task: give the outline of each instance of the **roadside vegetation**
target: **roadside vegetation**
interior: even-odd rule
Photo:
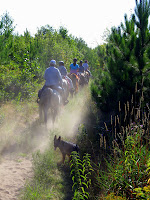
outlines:
[[[60,165],[56,163],[62,158],[59,151],[54,152],[53,145],[53,139],[54,135],[61,135],[65,130],[63,126],[64,120],[74,119],[74,117],[67,114],[59,117],[57,126],[45,133],[50,137],[46,147],[42,152],[38,150],[33,153],[33,164],[34,176],[32,181],[27,183],[20,196],[21,199],[72,199],[76,200],[83,199],[99,200],[104,199],[150,199],[150,141],[149,137],[150,131],[150,110],[149,106],[150,102],[150,28],[149,24],[150,10],[150,2],[147,0],[135,0],[135,12],[130,16],[125,15],[124,20],[119,27],[112,27],[109,33],[106,37],[106,43],[98,46],[94,49],[90,49],[82,39],[69,35],[66,29],[61,26],[59,30],[55,30],[48,25],[41,27],[33,37],[26,29],[23,35],[14,34],[13,19],[6,12],[2,17],[0,23],[0,128],[5,133],[0,135],[1,153],[7,150],[2,147],[11,145],[9,138],[12,138],[11,142],[15,140],[14,144],[24,145],[28,143],[26,150],[30,151],[33,144],[31,144],[29,138],[33,136],[33,129],[42,130],[38,123],[38,107],[36,103],[36,98],[38,90],[42,87],[43,81],[43,73],[48,66],[51,59],[58,61],[63,60],[68,70],[73,58],[77,57],[78,61],[87,59],[92,73],[92,80],[90,80],[89,86],[80,91],[76,98],[71,100],[65,108],[69,113],[73,113],[75,107],[76,115],[81,108],[82,114],[78,119],[80,120],[74,125],[75,129],[71,129],[73,126],[69,120],[71,127],[68,135],[64,135],[64,139],[77,143],[80,149],[80,154],[73,152],[71,162]],[[9,127],[14,125],[16,130],[15,124],[10,124],[8,108],[14,117],[18,117],[18,113],[23,113],[19,116],[20,124],[26,124],[29,128],[24,136],[18,137],[11,136],[9,131]],[[73,135],[70,132],[77,134]],[[16,112],[22,110],[23,112]]]

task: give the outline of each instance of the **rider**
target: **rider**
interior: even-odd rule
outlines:
[[[49,87],[56,90],[60,93],[61,96],[63,96],[62,80],[62,79],[61,75],[59,71],[55,66],[56,66],[56,62],[55,60],[51,60],[50,62],[50,66],[45,70],[44,78],[45,80],[45,84],[39,93],[38,95],[39,99],[41,95],[45,88]]]
[[[91,75],[91,71],[90,73],[89,68],[88,61],[86,59],[83,64],[83,66],[86,72],[87,71],[89,74],[90,77]]]
[[[84,73],[84,66],[82,65],[83,61],[81,59],[79,66],[79,71],[80,73]]]
[[[74,57],[73,62],[70,66],[70,74],[71,74],[73,73],[77,75],[77,73],[79,69],[79,65],[77,63],[77,59],[75,58]]]
[[[64,62],[62,61],[59,62],[59,67],[58,68],[63,78],[64,75],[65,79],[69,80],[68,81],[70,86],[70,90],[73,90],[74,87],[73,86],[72,80],[67,76],[67,70],[65,66],[64,67]]]

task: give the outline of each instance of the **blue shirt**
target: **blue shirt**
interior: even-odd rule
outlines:
[[[66,76],[67,75],[67,71],[66,67],[62,66],[59,66],[58,68],[62,76]]]
[[[77,64],[74,66],[73,62],[70,66],[70,73],[76,73],[77,75],[77,70],[79,69],[79,65]]]
[[[50,67],[45,70],[44,79],[46,80],[45,83],[46,86],[51,86],[53,85],[58,86],[62,86],[62,78],[60,73],[58,69],[54,67]]]

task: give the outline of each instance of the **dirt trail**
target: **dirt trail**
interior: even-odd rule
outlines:
[[[22,189],[23,189],[26,183],[30,181],[30,180],[33,176],[32,161],[32,153],[38,150],[43,151],[47,146],[49,140],[48,139],[48,135],[44,134],[42,134],[42,131],[43,127],[41,126],[37,126],[37,128],[33,128],[29,127],[30,131],[26,129],[21,131],[20,134],[26,134],[26,135],[22,140],[22,146],[18,143],[12,142],[7,142],[3,149],[2,149],[0,157],[0,200],[18,200]],[[9,140],[13,140],[12,136]],[[28,138],[29,136],[29,140],[28,142]]]
[[[32,166],[31,157],[24,158],[20,156],[13,158],[8,157],[10,156],[6,156],[2,161],[2,162],[0,165],[0,200],[16,200],[21,190],[22,189],[23,189],[25,182],[31,178],[33,174],[32,170]]]
[[[48,134],[50,129],[49,125],[47,132],[44,128],[44,126],[39,125],[37,120],[38,116],[36,112],[37,117],[32,117],[32,122],[28,125],[23,122],[22,117],[18,118],[17,114],[13,108],[11,112],[9,107],[9,112],[8,116],[5,116],[8,124],[4,123],[7,128],[3,129],[0,125],[0,152],[1,152],[0,157],[0,200],[17,200],[19,197],[21,191],[24,187],[25,183],[31,179],[33,175],[32,166],[32,157],[31,153],[36,150],[40,149],[41,151],[45,149],[49,141]],[[53,128],[59,130],[62,137],[66,137],[71,139],[73,135],[77,130],[78,125],[81,121],[81,119],[86,112],[84,106],[87,100],[87,95],[79,95],[70,101],[70,102],[61,112],[56,124]],[[18,135],[20,135],[24,141],[22,146],[19,145],[20,141],[20,138],[18,139]],[[1,149],[1,145],[6,139],[7,141],[3,149]],[[27,153],[23,153],[25,149],[28,149]],[[17,139],[19,143],[15,143]],[[1,134],[2,130],[4,134]],[[15,142],[11,142],[15,139]],[[84,92],[87,94],[87,91]],[[12,111],[12,117],[11,115]]]

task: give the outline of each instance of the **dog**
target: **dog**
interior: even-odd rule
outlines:
[[[55,151],[57,148],[57,146],[60,150],[62,154],[62,163],[64,163],[66,155],[68,155],[69,159],[70,162],[71,158],[71,153],[74,151],[78,152],[77,153],[79,152],[79,148],[77,144],[72,143],[65,141],[62,140],[60,135],[57,140],[57,136],[55,134],[54,141],[54,147]]]

